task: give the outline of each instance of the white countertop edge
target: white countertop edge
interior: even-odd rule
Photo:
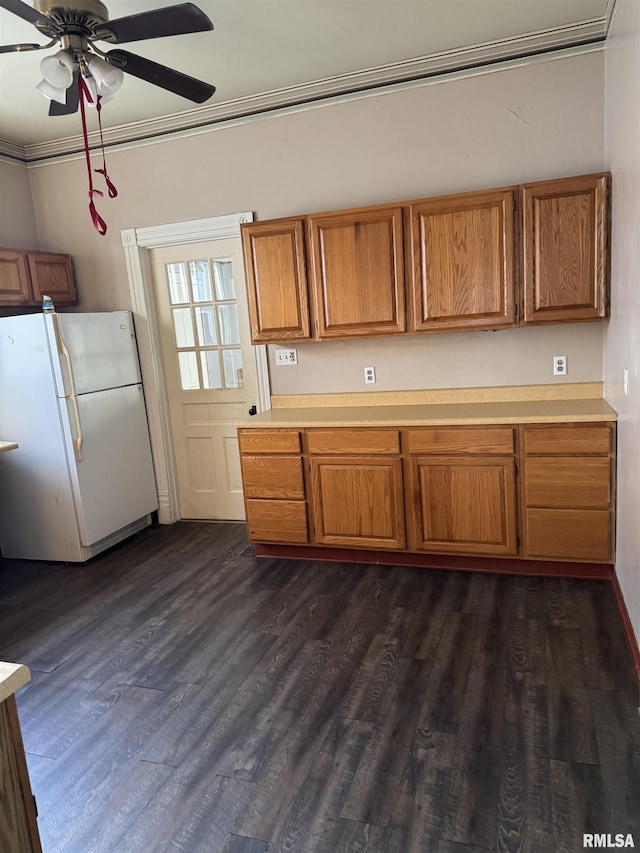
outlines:
[[[0,661],[0,702],[4,701],[21,687],[30,681],[31,675],[27,666],[22,664],[16,664]]]

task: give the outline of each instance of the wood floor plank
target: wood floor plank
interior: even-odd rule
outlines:
[[[609,821],[608,804],[600,768],[593,765],[567,761],[551,760],[551,786],[553,810],[553,832],[556,853],[572,853],[583,848],[583,833],[606,833]]]
[[[546,663],[548,684],[549,730],[550,756],[555,759],[597,764],[599,760],[597,744],[587,687],[581,633],[580,629],[564,627],[557,625],[546,625],[547,648]]]

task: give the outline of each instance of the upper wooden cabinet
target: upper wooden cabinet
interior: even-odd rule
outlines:
[[[249,302],[252,340],[255,343],[281,342],[310,339],[310,332],[304,240],[304,218],[291,218],[266,222],[249,223],[241,225]]]
[[[21,306],[40,305],[44,294],[49,295],[56,306],[74,304],[77,300],[70,257],[66,254],[7,249],[0,249],[0,306]]]
[[[317,338],[358,337],[402,332],[406,329],[404,288],[402,208],[387,206],[308,216],[315,332]]]
[[[608,307],[608,173],[527,184],[521,188],[523,215],[523,324],[599,320],[606,316]]]
[[[253,343],[268,343],[349,338],[409,333],[446,332],[507,328],[524,325],[603,320],[608,313],[609,173],[603,173],[495,189],[242,225]]]
[[[514,270],[514,227],[515,189],[470,193],[424,200],[410,205],[408,213],[410,224],[409,328],[413,331],[445,331],[512,327],[516,325]]]

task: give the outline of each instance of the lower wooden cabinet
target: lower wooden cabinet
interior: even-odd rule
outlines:
[[[523,451],[522,504],[523,554],[525,558],[575,561],[608,562],[613,560],[615,426],[607,424],[532,425],[521,426]]]
[[[311,457],[311,476],[315,530],[315,540],[317,544],[378,549],[403,549],[405,545],[402,481],[402,468],[400,458],[365,456],[333,457]]]
[[[252,541],[294,544],[309,544],[308,516],[301,444],[301,434],[299,430],[258,430],[248,429],[239,431],[239,441],[248,535]]]
[[[38,829],[36,805],[31,789],[15,699],[13,694],[0,703],[0,801],[2,805],[2,812],[0,816],[0,850],[8,853],[42,853]]]
[[[409,484],[410,546],[415,549],[439,552],[515,556],[518,552],[516,513],[516,495],[515,466],[513,458],[417,456],[408,462]]]
[[[329,547],[599,563],[614,562],[614,512],[615,423],[577,424],[482,425],[406,428],[361,428],[240,429],[240,445],[249,538],[255,542],[309,545]]]

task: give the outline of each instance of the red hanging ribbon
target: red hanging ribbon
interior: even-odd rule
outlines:
[[[79,96],[83,133],[85,157],[87,167],[89,191],[89,211],[94,227],[102,237],[107,233],[107,224],[97,211],[94,201],[94,196],[103,197],[103,192],[94,188],[93,183],[86,118],[85,103],[93,103],[93,98],[83,77],[78,75]],[[97,96],[97,108],[99,121],[103,168],[94,170],[103,175],[107,185],[109,197],[113,198],[117,196],[117,189],[108,177],[106,166],[102,128],[100,116],[100,96]]]

